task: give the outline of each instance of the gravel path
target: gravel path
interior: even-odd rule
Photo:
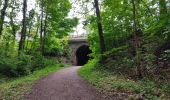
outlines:
[[[43,78],[37,82],[37,83],[33,88],[32,92],[28,95],[26,96],[26,100],[106,100],[103,95],[94,89],[94,87],[90,86],[88,83],[78,76],[77,71],[80,67],[70,67],[65,69],[64,69],[50,75],[44,78]]]

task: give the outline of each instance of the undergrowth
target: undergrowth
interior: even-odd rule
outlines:
[[[130,79],[126,78],[122,75],[114,73],[108,70],[106,70],[99,65],[97,60],[92,60],[86,65],[80,69],[79,74],[88,81],[95,86],[100,90],[106,94],[111,96],[109,97],[115,96],[115,93],[123,93],[128,95],[123,98],[133,99],[140,99],[157,100],[165,100],[169,99],[170,89],[170,85],[166,84],[158,84],[155,82],[149,79],[144,79],[135,81]]]

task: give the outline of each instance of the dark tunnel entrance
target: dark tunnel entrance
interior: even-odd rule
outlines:
[[[84,46],[79,47],[76,52],[77,65],[80,66],[81,66],[87,63],[90,57],[88,56],[92,51],[88,48],[90,47],[86,45],[82,45]]]

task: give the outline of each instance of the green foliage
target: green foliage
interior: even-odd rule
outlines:
[[[52,66],[56,64],[59,64],[59,62],[57,58],[55,56],[54,58],[50,57],[49,58],[45,58],[44,61],[45,66]]]
[[[102,91],[105,91],[106,95],[115,96],[115,92],[117,95],[117,93],[121,95],[121,93],[124,93],[126,97],[124,98],[134,99],[138,99],[141,97],[138,95],[142,95],[142,98],[145,99],[154,100],[163,99],[167,100],[170,92],[169,90],[170,86],[167,84],[158,84],[155,82],[154,81],[145,79],[140,81],[134,81],[130,79],[124,77],[120,75],[118,75],[108,70],[97,68],[101,65],[98,65],[98,60],[95,59],[91,61],[86,65],[79,70],[79,74],[88,81]],[[130,94],[132,95],[129,95]]]
[[[48,59],[43,57],[41,53],[36,52],[31,55],[27,55],[23,53],[22,53],[17,57],[6,57],[2,56],[1,55],[2,59],[0,62],[0,74],[5,75],[9,77],[16,77],[26,75],[32,74],[32,72],[34,72],[36,70],[44,68],[45,66],[54,65],[58,63],[58,60],[57,59],[53,59],[49,58]]]
[[[16,73],[17,65],[16,60],[15,59],[11,59],[3,57],[1,61],[0,62],[0,73],[8,76],[16,76],[17,72]]]
[[[77,26],[78,24],[78,18],[74,18],[70,19],[71,18],[67,18],[63,20],[64,21],[59,22],[58,28],[56,29],[59,29],[55,31],[58,38],[63,38],[63,36],[67,36],[70,32],[74,32],[73,27]]]
[[[31,69],[30,71],[31,67],[31,62],[32,60],[31,59],[32,57],[28,55],[26,55],[23,53],[22,52],[19,56],[18,58],[17,56],[17,61],[15,61],[19,63],[17,63],[17,67],[16,71],[17,69],[17,73],[20,77],[22,75],[26,75],[31,73]]]
[[[106,52],[101,56],[107,57],[111,55],[126,49],[129,47],[127,46],[123,46],[118,48],[114,48],[111,50]]]
[[[45,59],[40,52],[36,52],[32,54],[31,62],[32,60],[31,65],[31,71],[36,71],[34,70],[40,69],[45,67]],[[48,66],[48,65],[47,64],[47,66]]]
[[[114,76],[112,72],[121,74],[128,73],[127,75],[135,73],[136,76],[136,68],[141,67],[141,73],[146,72],[152,72],[151,74],[156,73],[153,71],[161,66],[168,68],[170,59],[169,43],[170,37],[170,10],[169,6],[170,2],[167,0],[134,0],[134,5],[136,9],[132,10],[132,4],[131,0],[99,0],[101,15],[105,43],[107,51],[101,55],[99,44],[101,40],[99,40],[97,24],[96,22],[97,18],[91,13],[85,16],[87,20],[83,22],[89,33],[88,38],[89,44],[92,51],[91,58],[97,59],[104,56],[104,61],[103,65],[99,64],[98,60],[93,60],[80,71],[81,75],[83,76],[95,85],[102,87],[107,90],[113,89],[117,91],[132,91],[136,93],[144,92],[146,99],[160,99],[159,92],[162,96],[164,91],[168,92],[169,87],[165,85],[159,86],[152,81],[148,80],[143,80],[140,82],[135,82],[127,79],[122,76]],[[35,71],[43,68],[48,65],[55,65],[62,56],[67,56],[70,52],[68,45],[68,39],[64,38],[68,36],[68,34],[74,31],[73,27],[76,27],[79,22],[79,18],[68,18],[68,14],[72,6],[70,0],[50,0],[36,0],[36,7],[26,12],[26,19],[22,21],[17,19],[18,12],[22,10],[21,3],[16,0],[9,0],[9,4],[6,5],[7,9],[3,17],[7,18],[3,24],[1,20],[0,26],[4,25],[2,35],[0,33],[0,76],[16,77],[31,74]],[[22,31],[24,30],[28,30],[23,37],[23,51],[19,56],[18,54],[18,41],[16,40],[18,37],[16,33],[21,30],[21,26],[25,26]],[[0,7],[3,8],[4,4],[0,1]],[[134,24],[136,20],[136,29],[133,29]],[[91,3],[93,2],[89,0],[84,0]],[[20,22],[25,22],[26,26]],[[51,57],[56,57],[56,59],[51,59]],[[99,68],[93,68],[93,66],[97,66]],[[135,17],[133,17],[135,11],[136,13]],[[137,30],[137,32],[133,31]]]
[[[38,70],[34,72],[30,75],[26,76],[13,79],[12,79],[9,81],[5,81],[2,83],[0,83],[0,99],[5,100],[23,100],[25,95],[26,94],[30,92],[35,82],[41,78],[49,74],[50,73],[55,72],[60,69],[64,68],[65,66],[59,64],[55,64],[55,65],[46,66],[46,67],[40,70]]]
[[[114,48],[118,48],[122,46],[122,45],[126,45],[133,44],[130,42],[134,42],[133,38],[134,39],[132,27],[133,20],[132,13],[132,6],[131,1],[119,0],[104,0],[101,5],[101,9],[102,24],[104,28],[104,32],[105,44],[107,48],[107,51],[111,51]],[[142,0],[140,1],[135,1],[136,11],[136,15],[137,27],[138,33],[142,39],[140,42],[148,42],[149,38],[152,38],[152,40],[155,38],[156,41],[152,41],[152,42],[146,44],[156,43],[155,44],[157,45],[149,45],[148,48],[154,48],[153,50],[159,46],[163,43],[168,41],[169,35],[169,24],[170,26],[169,19],[169,7],[167,13],[163,14],[157,12],[160,8],[161,5],[154,7],[157,4],[159,4],[158,1],[151,0],[151,1]],[[100,55],[98,34],[96,33],[98,32],[97,28],[95,15],[90,15],[86,17],[87,21],[86,27],[89,31],[89,35],[88,40],[89,38],[90,48],[92,49],[93,53],[92,55],[97,58],[99,54]],[[162,2],[164,1],[159,1]],[[165,4],[167,3],[166,1]]]
[[[69,54],[68,39],[66,38],[60,39],[55,36],[55,34],[51,34],[47,36],[47,39],[45,47],[45,55],[55,57],[67,56]]]
[[[62,39],[69,35],[68,34],[68,33],[73,32],[73,27],[77,26],[78,22],[78,18],[69,18],[67,17],[69,12],[71,8],[71,4],[69,0],[54,0],[49,2],[48,0],[36,0],[35,5],[27,5],[26,16],[25,14],[26,19],[22,21],[22,19],[18,18],[18,12],[20,12],[22,8],[21,6],[23,2],[22,3],[17,0],[8,0],[10,4],[6,5],[7,9],[5,13],[5,22],[3,26],[3,31],[1,36],[0,34],[0,58],[3,58],[0,62],[0,74],[4,75],[8,77],[18,77],[31,74],[35,71],[44,68],[45,66],[52,65],[56,64],[61,56],[67,56],[69,52],[67,39]],[[19,40],[22,36],[23,40],[21,44],[23,44],[23,48],[22,53],[18,50],[19,46],[18,38]],[[52,61],[50,57],[47,60],[46,56],[48,56],[56,57],[56,59]],[[19,32],[19,30],[21,31],[25,30],[27,31],[23,34]],[[29,9],[27,9],[30,6],[35,8]],[[41,10],[43,12],[41,16],[40,14]],[[26,25],[22,25],[25,24],[21,22],[25,22]],[[40,37],[41,32],[42,33],[42,37]],[[1,7],[2,9],[3,4],[3,2]],[[23,27],[23,30],[20,28]],[[17,35],[21,35],[21,37],[19,36]]]
[[[170,45],[169,39],[170,33],[169,29],[170,23],[170,10],[168,6],[166,6],[170,3],[166,0],[157,0],[159,1],[152,0],[146,1],[148,0],[133,0],[135,4],[132,4],[132,0],[126,1],[128,0],[104,0],[98,4],[102,7],[100,7],[102,23],[104,35],[105,43],[107,51],[102,55],[100,53],[100,40],[99,40],[97,24],[96,22],[97,18],[92,14],[87,15],[86,18],[85,25],[89,32],[88,39],[92,52],[91,56],[96,59],[103,55],[104,61],[100,63],[103,63],[102,68],[103,67],[117,73],[122,74],[130,75],[144,78],[152,76],[158,77],[154,73],[161,73],[162,70],[167,70],[166,74],[168,75],[170,66],[169,59],[169,53],[165,51],[170,49]],[[170,76],[168,76],[163,78],[165,79]],[[127,47],[121,47],[123,46],[128,46]],[[91,2],[90,0],[86,2]]]

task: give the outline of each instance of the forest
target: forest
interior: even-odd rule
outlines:
[[[104,94],[112,98],[111,100],[170,100],[170,0],[34,0],[0,0],[0,81],[0,99],[5,100],[20,100],[24,94],[28,92],[34,82],[43,76],[55,71],[70,66],[62,63],[62,58],[64,57],[68,58],[71,53],[69,47],[69,43],[70,35],[76,31],[75,29],[82,21],[83,28],[87,33],[87,39],[89,47],[92,52],[88,55],[90,58],[87,64],[80,68],[78,72],[81,77],[97,88]],[[75,10],[73,5],[79,5],[81,9],[75,17],[68,17],[71,10]],[[21,90],[26,87],[26,91]],[[21,91],[16,94],[15,91]],[[81,14],[81,18],[77,16]]]

